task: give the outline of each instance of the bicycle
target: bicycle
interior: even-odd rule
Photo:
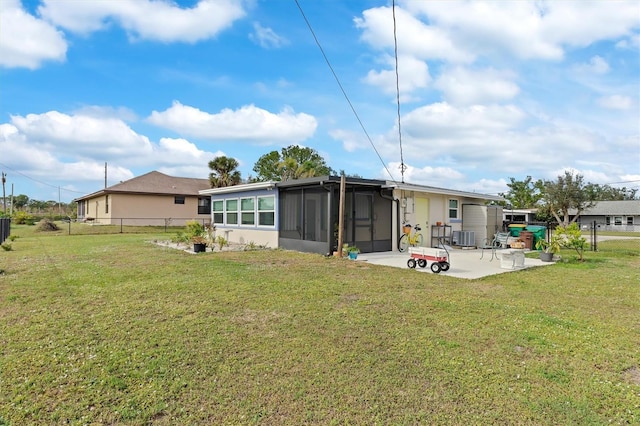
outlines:
[[[409,246],[414,247],[421,246],[423,241],[423,235],[418,231],[422,231],[418,224],[414,225],[413,227],[409,224],[404,224],[403,229],[404,233],[400,238],[398,242],[398,250],[401,252],[405,252]]]

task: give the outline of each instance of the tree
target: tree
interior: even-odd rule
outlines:
[[[30,200],[28,196],[23,194],[20,194],[13,197],[13,205],[15,209],[19,209],[23,208],[28,205],[28,204]]]
[[[544,181],[544,185],[543,200],[546,206],[561,226],[565,227],[577,220],[579,216],[584,210],[592,207],[595,203],[590,193],[586,190],[583,181],[583,176],[579,174],[575,175],[571,172],[565,170],[565,174],[558,176],[557,181]],[[573,219],[569,219],[569,211],[573,209],[577,211]]]
[[[505,193],[498,194],[506,199],[507,199],[514,209],[534,208],[537,207],[539,202],[542,198],[542,193],[544,189],[543,181],[539,179],[533,183],[531,176],[527,176],[525,180],[519,182],[512,177],[510,177],[510,183],[507,184],[509,191]]]
[[[627,189],[626,187],[618,188],[614,188],[607,184],[603,185],[588,183],[585,188],[591,199],[598,201],[607,201],[630,200],[636,199],[637,189]]]
[[[258,181],[283,181],[308,177],[329,175],[334,172],[326,163],[323,157],[315,149],[292,145],[286,148],[282,148],[280,152],[276,151],[272,151],[260,157],[253,167],[253,171],[258,175],[251,180]]]
[[[236,185],[241,182],[241,176],[240,172],[236,170],[239,165],[238,161],[233,158],[223,156],[214,158],[207,164],[212,171],[209,176],[210,183],[212,188],[226,187]]]

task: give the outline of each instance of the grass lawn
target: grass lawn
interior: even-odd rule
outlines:
[[[0,370],[0,425],[117,424],[147,425],[298,424],[520,424],[543,425],[636,424],[640,422],[640,240],[601,242],[597,253],[587,252],[584,264],[575,261],[470,280],[281,250],[191,254],[151,244],[150,234],[76,235],[34,233],[32,227],[15,227],[11,251],[0,250]]]

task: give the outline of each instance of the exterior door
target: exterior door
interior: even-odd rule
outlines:
[[[422,229],[423,240],[422,245],[428,247],[431,240],[430,226],[428,226],[429,218],[430,217],[429,210],[429,199],[425,198],[415,197],[415,220],[419,225]]]

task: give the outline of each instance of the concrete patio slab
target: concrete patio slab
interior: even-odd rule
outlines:
[[[496,251],[496,256],[492,257],[491,250],[484,250],[484,255],[481,249],[454,249],[449,250],[450,256],[450,270],[440,272],[440,275],[452,276],[457,278],[474,279],[497,274],[518,271],[524,269],[541,266],[548,266],[553,264],[553,262],[544,262],[537,258],[525,258],[523,267],[505,269],[500,257],[500,250]],[[408,269],[407,262],[410,258],[410,253],[401,253],[397,251],[393,252],[367,253],[362,253],[358,255],[357,261]],[[423,273],[434,273],[429,269],[431,262],[424,268],[416,267],[415,271]]]

